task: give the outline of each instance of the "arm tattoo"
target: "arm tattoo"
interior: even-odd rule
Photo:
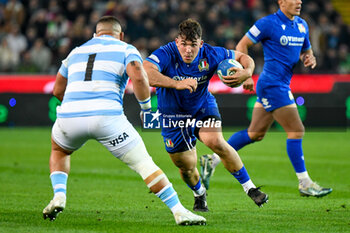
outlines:
[[[135,66],[136,70],[141,70],[140,66],[134,61],[132,61],[129,63],[133,66]]]

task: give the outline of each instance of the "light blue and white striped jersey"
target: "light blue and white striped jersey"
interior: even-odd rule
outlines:
[[[129,78],[126,73],[126,67],[129,62],[134,61],[139,61],[142,65],[142,59],[138,50],[133,46],[108,35],[98,36],[93,38],[81,46],[73,49],[66,59],[62,61],[59,73],[67,79],[67,85],[62,103],[57,109],[57,117],[62,118],[92,116],[101,115],[121,115],[123,112],[123,99],[125,88]]]

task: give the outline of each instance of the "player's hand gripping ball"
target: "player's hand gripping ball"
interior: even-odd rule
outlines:
[[[217,69],[217,73],[221,81],[223,81],[223,77],[221,76],[231,76],[235,74],[235,71],[233,70],[229,70],[229,68],[234,67],[240,68],[243,69],[243,66],[237,61],[233,59],[226,59],[222,61],[221,61],[218,66]],[[242,85],[242,83],[236,85],[235,86],[231,85],[229,86],[232,87],[238,87]],[[223,83],[226,85],[228,84]]]

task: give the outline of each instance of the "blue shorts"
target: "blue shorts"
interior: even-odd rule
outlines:
[[[161,118],[162,126],[162,134],[165,145],[165,148],[168,153],[172,153],[183,152],[191,149],[195,147],[198,136],[198,132],[202,123],[206,121],[210,122],[213,127],[215,122],[219,120],[221,123],[221,118],[215,98],[211,95],[202,105],[197,112],[193,113],[184,113],[162,114]]]
[[[256,88],[257,97],[257,102],[261,103],[266,111],[269,112],[279,108],[285,106],[292,104],[296,103],[295,102],[293,95],[289,86],[283,85],[277,85],[261,81],[261,82],[258,81]]]

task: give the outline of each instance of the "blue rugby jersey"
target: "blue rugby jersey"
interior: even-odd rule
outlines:
[[[158,107],[161,113],[172,114],[188,114],[195,115],[203,104],[204,100],[211,95],[208,90],[209,81],[215,72],[219,63],[223,60],[229,58],[235,58],[234,50],[228,50],[222,47],[214,47],[208,44],[204,43],[197,56],[192,63],[188,64],[183,61],[175,42],[170,42],[153,52],[146,60],[156,65],[161,73],[175,80],[181,80],[191,78],[197,80],[198,84],[197,90],[191,94],[189,90],[177,90],[173,88],[167,88],[157,87]]]
[[[257,21],[246,34],[253,43],[262,42],[264,53],[264,64],[263,71],[259,77],[259,81],[271,82],[276,84],[276,81],[279,81],[280,85],[289,86],[292,75],[292,71],[295,64],[299,61],[300,53],[305,51],[311,48],[309,37],[309,31],[307,23],[296,15],[293,20],[288,19],[280,9],[275,13],[265,17]]]
[[[57,109],[57,118],[72,117],[78,117],[102,115],[121,115],[123,112],[123,95],[129,78],[126,73],[126,67],[129,62],[136,61],[142,63],[142,59],[140,54],[135,47],[108,35],[98,36],[93,38],[81,46],[73,49],[66,59],[62,61],[59,73],[67,79],[67,85],[62,103]]]

